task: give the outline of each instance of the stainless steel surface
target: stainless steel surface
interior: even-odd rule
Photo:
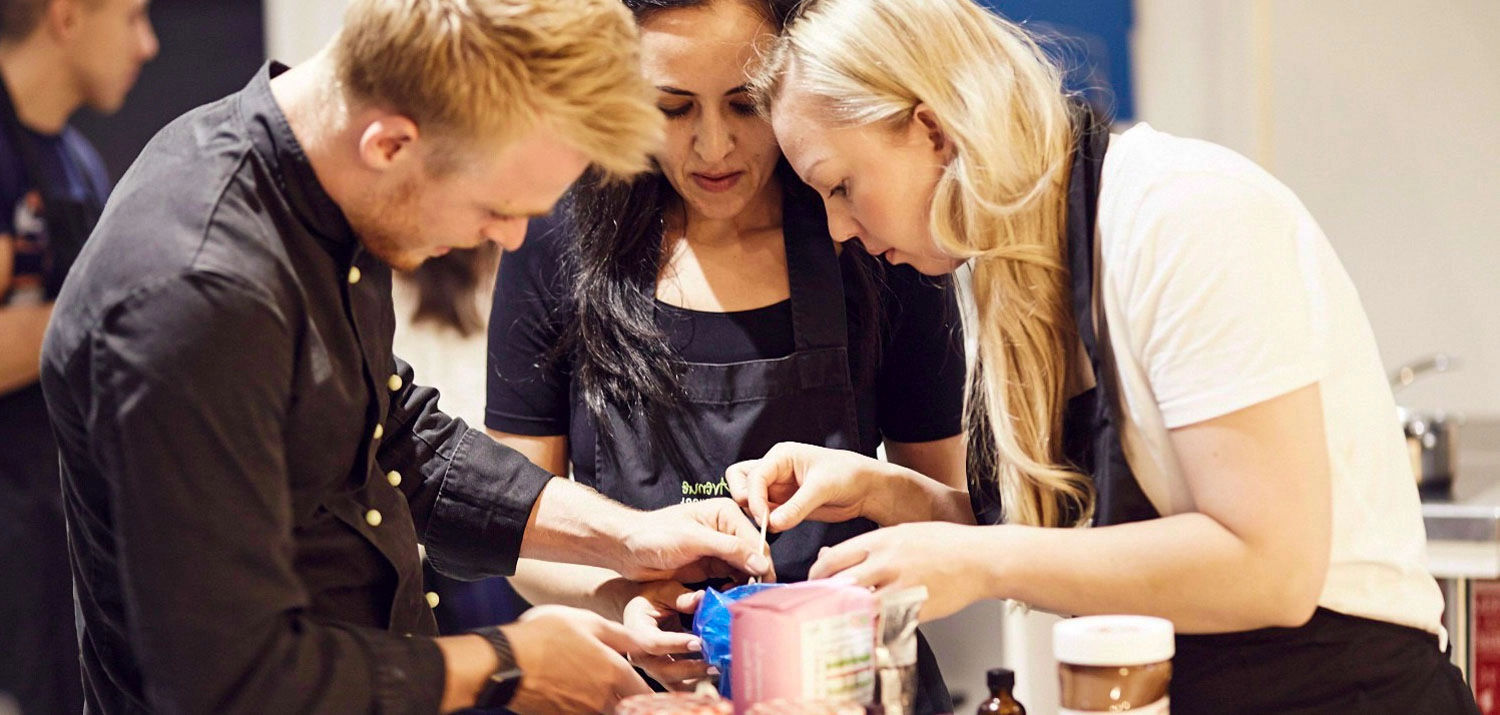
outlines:
[[[1398,406],[1398,419],[1403,425],[1415,477],[1424,497],[1449,492],[1458,475],[1458,436],[1464,421],[1461,415],[1451,415],[1441,411],[1414,410]],[[1401,366],[1390,375],[1393,392],[1399,392],[1424,374],[1446,372],[1459,366],[1457,360],[1441,352]]]
[[[1415,477],[1424,494],[1449,492],[1458,475],[1459,453],[1459,431],[1464,422],[1462,416],[1448,415],[1442,412],[1420,412],[1399,408],[1398,413],[1402,421]]]
[[[1481,420],[1476,418],[1466,425],[1466,443],[1458,458],[1463,477],[1455,480],[1451,496],[1425,499],[1422,508],[1429,541],[1460,541],[1500,543],[1500,419]]]

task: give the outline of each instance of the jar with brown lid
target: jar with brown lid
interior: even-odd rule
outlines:
[[[1061,714],[1066,715],[1127,711],[1163,715],[1169,712],[1169,690],[1172,658],[1175,653],[1174,628],[1169,620],[1142,616],[1094,616],[1064,620],[1054,627],[1054,653],[1059,663]]]

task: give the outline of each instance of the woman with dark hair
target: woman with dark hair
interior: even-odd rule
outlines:
[[[724,469],[784,441],[795,441],[874,454],[883,443],[889,459],[959,489],[965,484],[962,430],[963,347],[951,285],[903,267],[885,267],[854,244],[840,250],[827,231],[821,200],[788,169],[769,127],[746,92],[748,77],[785,15],[785,4],[756,0],[627,0],[642,30],[643,66],[670,121],[656,171],[625,186],[584,178],[553,218],[535,223],[523,247],[502,261],[490,326],[490,366],[486,425],[493,435],[557,474],[567,474],[626,504],[647,508],[728,495]],[[511,583],[532,602],[571,603],[651,629],[693,609],[696,596],[681,583],[631,584],[606,571],[523,561]],[[820,549],[871,529],[869,521],[807,524],[772,538],[769,548],[781,581],[803,580]],[[636,661],[659,681],[673,686],[705,675],[702,661],[669,657],[693,649],[691,636],[663,631],[659,656]],[[924,647],[924,687],[918,711],[952,711],[930,653]]]

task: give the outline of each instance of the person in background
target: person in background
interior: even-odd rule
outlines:
[[[75,256],[96,223],[110,189],[108,175],[95,149],[67,121],[84,106],[107,115],[120,108],[144,64],[154,57],[159,49],[147,11],[147,0],[0,0],[0,575],[0,692],[11,693],[25,712],[74,713],[82,708],[76,626],[58,474],[58,457],[38,379],[42,339],[58,289]]]
[[[423,379],[443,394],[444,413],[483,425],[487,323],[500,249],[491,243],[473,249],[459,249],[429,260],[412,271],[396,273],[392,288],[393,303],[397,319],[394,341],[395,351],[423,374]]]
[[[562,607],[538,609],[516,624],[440,638],[420,573],[419,542],[438,570],[460,577],[507,575],[520,555],[603,566],[642,580],[770,571],[754,525],[727,499],[643,513],[550,474],[437,407],[438,399],[392,351],[391,269],[412,270],[428,258],[493,241],[518,248],[529,217],[545,214],[590,164],[623,180],[644,169],[662,128],[640,73],[638,37],[628,13],[613,0],[354,0],[332,44],[294,70],[272,62],[241,91],[188,113],[159,132],[128,171],[60,292],[43,347],[42,382],[60,450],[70,553],[81,611],[86,708],[99,712],[278,713],[432,713],[476,705],[528,712],[598,712],[647,687],[622,658],[652,645],[594,614]]]
[[[923,617],[940,618],[982,598],[1011,599],[1062,614],[1143,614],[1171,619],[1178,633],[1169,700],[1173,713],[1475,713],[1474,697],[1445,652],[1442,596],[1427,566],[1419,496],[1373,335],[1354,285],[1315,220],[1290,190],[1258,166],[1228,149],[1138,125],[1118,134],[1063,92],[1058,69],[1027,31],[965,0],[807,0],[774,51],[755,87],[790,163],[826,200],[832,233],[933,275],[972,270],[972,329],[979,351],[970,394],[971,452],[981,456],[980,482],[966,495],[896,466],[821,447],[784,445],[730,471],[731,488],[772,529],[859,513],[886,527],[827,549],[811,572],[878,588],[925,584],[931,594]]]
[[[645,71],[667,123],[667,143],[653,158],[657,169],[626,185],[587,179],[569,195],[557,217],[536,222],[524,247],[503,259],[492,313],[487,428],[543,467],[638,508],[652,509],[727,494],[724,469],[786,440],[875,454],[882,444],[889,459],[960,490],[965,485],[962,429],[963,350],[955,295],[947,278],[927,278],[908,267],[886,267],[852,242],[841,249],[829,236],[820,200],[786,166],[769,125],[756,111],[745,88],[761,47],[772,40],[791,3],[762,0],[625,0],[641,27]],[[633,584],[603,570],[525,560],[510,581],[529,601],[583,606],[648,630],[695,606],[689,583]],[[777,535],[769,545],[780,581],[802,581],[820,550],[873,528],[869,521],[852,519],[838,524],[809,523]],[[705,663],[668,653],[635,661],[666,686],[682,687],[705,674]],[[919,712],[949,712],[953,707],[926,641],[921,646]]]

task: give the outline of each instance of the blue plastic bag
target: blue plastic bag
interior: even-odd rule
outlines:
[[[769,583],[760,583],[734,587],[722,593],[711,587],[707,588],[694,617],[692,631],[701,639],[703,658],[709,665],[719,670],[719,693],[726,698],[731,698],[730,658],[731,654],[731,618],[729,604],[768,589],[780,587],[787,584]]]

